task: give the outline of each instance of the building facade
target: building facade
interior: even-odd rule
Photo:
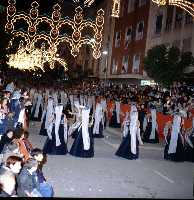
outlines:
[[[151,48],[156,45],[164,44],[167,46],[175,46],[179,48],[182,52],[190,51],[194,54],[194,25],[192,16],[186,12],[182,9],[174,6],[170,6],[166,7],[166,6],[159,7],[155,5],[155,4],[151,2],[149,13],[148,31],[146,43],[146,52]]]
[[[145,54],[147,33],[148,21],[149,14],[150,0],[122,0],[121,5],[120,18],[115,19],[115,25],[112,46],[112,53],[110,65],[109,70],[109,79],[116,80],[121,80],[133,83],[139,83],[143,79],[148,79],[144,70],[144,66],[143,62]]]

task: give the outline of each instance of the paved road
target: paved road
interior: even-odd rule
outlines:
[[[55,156],[48,155],[47,162],[44,166],[43,169],[44,174],[49,182],[53,185],[55,193],[55,197],[92,197],[99,197],[112,198],[116,197],[141,198],[163,198],[186,199],[192,199],[193,190],[194,164],[189,162],[177,163],[167,161],[163,159],[163,148],[162,144],[158,145],[150,144],[146,144],[140,147],[140,158],[137,160],[129,160],[115,156],[114,154],[120,142],[120,136],[114,132],[112,132],[108,129],[105,133],[105,138],[95,139],[95,156],[92,158],[80,158],[74,157],[68,154],[63,156]],[[40,123],[30,123],[30,140],[34,147],[43,147],[46,137],[38,135]],[[70,150],[73,139],[70,139],[68,146]]]

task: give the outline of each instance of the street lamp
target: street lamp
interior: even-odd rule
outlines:
[[[107,55],[108,53],[109,52],[105,50],[101,53],[103,53],[103,55]]]
[[[107,79],[107,69],[108,59],[106,58],[108,58],[107,54],[108,56],[108,52],[109,51],[105,50],[101,53],[105,56],[105,67],[103,71],[104,73],[105,71],[105,81],[104,85],[106,85]]]

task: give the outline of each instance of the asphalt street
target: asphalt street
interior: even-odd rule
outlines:
[[[55,193],[55,197],[77,197],[82,198],[87,197],[112,198],[116,197],[131,198],[162,198],[185,199],[193,199],[194,163],[188,162],[184,162],[178,163],[164,160],[163,157],[164,144],[145,144],[140,147],[140,157],[136,160],[128,160],[114,155],[121,141],[120,133],[119,130],[108,129],[104,132],[105,138],[95,138],[94,145],[95,152],[93,158],[80,158],[74,157],[69,154],[65,155],[47,155],[47,161],[43,168],[43,171],[47,181],[53,185]],[[40,122],[30,122],[30,136],[29,138],[34,147],[42,148],[47,137],[38,135],[40,127]],[[73,139],[69,139],[68,146],[70,150]]]

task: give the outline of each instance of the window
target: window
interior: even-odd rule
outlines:
[[[129,45],[130,41],[131,43],[132,37],[132,26],[129,26],[131,27],[126,28],[125,35],[124,48],[127,49],[128,49]]]
[[[115,59],[113,59],[112,68],[112,74],[116,74],[117,73],[118,65],[118,64]]]
[[[136,0],[128,0],[128,7],[127,12],[129,13],[133,12],[135,7],[134,8],[135,3],[133,2]]]
[[[139,73],[140,61],[140,56],[141,55],[138,54],[134,55],[133,60],[132,73]]]
[[[166,20],[166,24],[165,31],[167,31],[167,32],[171,30],[172,24],[172,19],[171,18],[167,18]]]
[[[143,35],[144,23],[142,20],[141,23],[140,21],[137,25],[136,34],[136,40],[140,40],[143,39]]]
[[[187,52],[191,51],[191,40],[192,40],[190,36],[189,38],[183,39],[183,45],[182,50],[183,52]]]
[[[116,32],[115,39],[115,46],[116,48],[120,47],[121,36],[121,32],[119,31],[120,32]]]
[[[165,25],[165,31],[167,32],[171,31],[172,26],[172,22],[174,10],[175,8],[171,6],[168,6],[167,9],[167,13]]]
[[[175,22],[175,26],[176,30],[177,28],[181,28],[183,16],[183,12],[179,10],[176,10]]]
[[[156,24],[155,28],[155,32],[156,34],[160,34],[162,29],[162,27],[163,15],[158,15],[156,18],[156,22],[155,26]]]
[[[122,66],[121,73],[124,74],[128,72],[128,62],[129,56],[125,55],[124,57],[123,55]]]
[[[146,5],[147,1],[148,0],[139,0],[139,7]]]
[[[192,16],[188,13],[186,13],[185,18],[185,23],[186,25],[191,24],[192,24],[193,20],[192,22],[193,19]]]

